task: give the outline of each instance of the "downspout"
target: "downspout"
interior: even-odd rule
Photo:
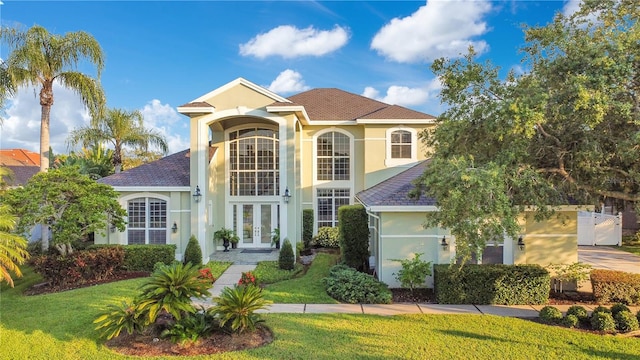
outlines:
[[[367,215],[372,217],[378,220],[377,236],[375,240],[377,247],[377,253],[375,256],[371,255],[369,259],[370,267],[371,265],[371,258],[373,258],[375,262],[374,268],[376,272],[378,280],[380,279],[380,273],[379,273],[382,255],[382,247],[380,243],[381,235],[380,223],[381,223],[380,217],[371,211],[371,208],[366,206],[363,201],[360,200],[357,195],[354,198],[357,202],[364,206],[366,211]]]

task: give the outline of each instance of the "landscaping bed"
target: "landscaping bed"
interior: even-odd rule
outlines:
[[[80,284],[77,284],[53,286],[46,282],[42,283],[36,284],[25,290],[22,294],[29,296],[56,293],[75,289],[110,283],[112,282],[143,277],[148,277],[150,273],[143,271],[136,271],[134,272],[122,272],[114,274],[111,278],[96,281],[92,281]]]

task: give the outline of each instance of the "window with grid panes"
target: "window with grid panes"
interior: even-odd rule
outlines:
[[[270,129],[254,127],[230,132],[229,137],[230,195],[235,196],[270,196],[279,195],[279,145],[278,132]]]
[[[412,134],[408,131],[402,130],[398,130],[391,133],[391,158],[396,159],[410,159],[412,155]]]
[[[128,217],[127,234],[128,244],[166,244],[167,228],[167,204],[165,200],[150,197],[131,199],[127,205]]]
[[[350,139],[347,135],[337,132],[330,132],[322,135],[317,138],[317,147],[316,151],[317,167],[317,180],[327,180],[331,181],[338,180],[350,180]]]
[[[338,188],[334,189],[326,188],[317,189],[317,227],[334,227],[338,225],[338,207],[345,205],[349,205],[350,197],[350,189],[342,189]]]

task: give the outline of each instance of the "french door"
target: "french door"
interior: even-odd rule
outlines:
[[[241,203],[231,205],[233,210],[233,226],[240,239],[238,246],[246,248],[253,247],[260,247],[267,248],[271,246],[271,239],[274,231],[279,225],[279,204],[273,203]]]

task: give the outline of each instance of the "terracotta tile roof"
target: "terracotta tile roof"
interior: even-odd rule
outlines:
[[[40,155],[37,153],[22,149],[4,149],[0,151],[0,165],[12,165],[35,166],[40,166]]]
[[[294,95],[287,99],[294,103],[275,102],[269,106],[291,106],[300,105],[304,106],[311,120],[315,121],[320,120],[339,121],[363,119],[434,119],[433,116],[409,109],[396,105],[390,105],[373,99],[334,88],[318,88]]]
[[[405,207],[418,206],[434,206],[436,203],[436,199],[422,195],[417,199],[411,199],[408,195],[410,191],[414,189],[413,181],[415,180],[424,172],[429,161],[423,161],[412,167],[368,189],[359,192],[356,196],[366,207],[377,206],[401,206]]]
[[[98,182],[107,184],[116,187],[128,187],[132,186],[139,187],[161,187],[190,186],[190,150],[187,149],[152,162],[115,174],[99,179]]]
[[[29,166],[19,165],[15,166],[13,165],[9,165],[5,167],[13,172],[13,179],[5,179],[9,186],[22,186],[26,184],[30,178],[39,172],[39,166]]]
[[[196,108],[201,107],[212,107],[214,106],[206,102],[190,102],[192,103],[188,103],[178,106],[181,107],[192,107]]]

